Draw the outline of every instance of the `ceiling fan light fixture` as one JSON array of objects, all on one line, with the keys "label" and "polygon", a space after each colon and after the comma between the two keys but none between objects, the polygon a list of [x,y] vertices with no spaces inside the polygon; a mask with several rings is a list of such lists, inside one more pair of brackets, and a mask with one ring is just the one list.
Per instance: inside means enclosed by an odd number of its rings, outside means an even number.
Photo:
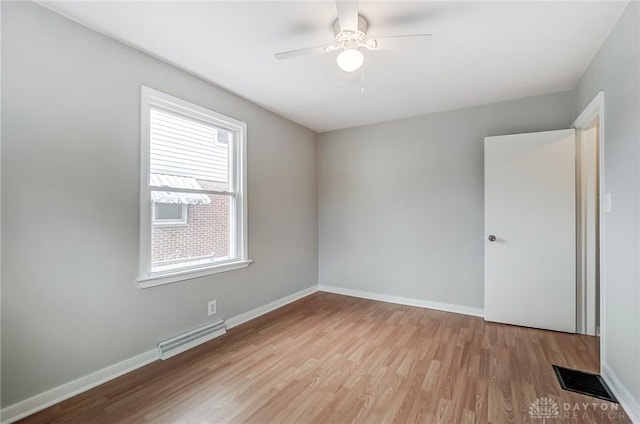
[{"label": "ceiling fan light fixture", "polygon": [[358,50],[354,48],[345,49],[337,55],[336,61],[339,68],[346,72],[353,72],[359,69],[363,65],[364,61],[364,55]]}]

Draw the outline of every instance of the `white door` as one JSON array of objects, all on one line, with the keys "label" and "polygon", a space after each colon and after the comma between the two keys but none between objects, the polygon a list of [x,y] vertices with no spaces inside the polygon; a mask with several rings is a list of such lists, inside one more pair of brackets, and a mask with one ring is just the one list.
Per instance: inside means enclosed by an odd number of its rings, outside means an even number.
[{"label": "white door", "polygon": [[575,134],[573,129],[492,137],[485,138],[485,320],[567,332],[575,332],[576,314],[576,263]]}]

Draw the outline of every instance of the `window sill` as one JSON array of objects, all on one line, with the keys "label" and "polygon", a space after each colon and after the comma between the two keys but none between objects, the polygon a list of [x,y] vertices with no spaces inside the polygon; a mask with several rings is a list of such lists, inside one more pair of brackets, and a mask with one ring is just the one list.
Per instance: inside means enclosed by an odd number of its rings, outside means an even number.
[{"label": "window sill", "polygon": [[166,273],[148,275],[143,277],[139,277],[133,281],[138,288],[148,288],[196,278],[208,275],[246,268],[254,261],[250,260],[240,260],[232,262],[214,265],[202,268],[185,270]]},{"label": "window sill", "polygon": [[159,222],[155,221],[157,222],[152,222],[152,226],[156,228],[164,228],[183,227],[188,227],[188,223],[183,221],[167,222]]}]

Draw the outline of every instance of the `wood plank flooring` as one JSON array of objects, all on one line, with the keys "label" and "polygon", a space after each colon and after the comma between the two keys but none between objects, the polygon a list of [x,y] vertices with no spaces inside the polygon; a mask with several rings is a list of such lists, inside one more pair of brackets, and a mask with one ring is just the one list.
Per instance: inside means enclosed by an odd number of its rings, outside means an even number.
[{"label": "wood plank flooring", "polygon": [[621,409],[613,412],[614,404],[561,390],[551,367],[555,364],[598,373],[598,338],[538,330],[485,322],[480,318],[323,293],[317,293],[229,331],[226,335],[165,361],[158,361],[38,413],[22,421],[28,423],[389,423],[542,423],[543,419],[529,416],[531,403],[540,398],[549,398],[558,404],[559,416],[545,421],[567,423],[629,423]]}]

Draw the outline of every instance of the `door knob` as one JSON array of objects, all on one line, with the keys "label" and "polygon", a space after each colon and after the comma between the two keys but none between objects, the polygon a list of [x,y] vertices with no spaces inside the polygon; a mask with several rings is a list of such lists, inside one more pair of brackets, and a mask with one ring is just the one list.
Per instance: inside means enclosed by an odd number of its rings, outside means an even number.
[{"label": "door knob", "polygon": [[488,240],[492,242],[496,241],[496,236],[492,235],[489,235],[488,238]]}]

